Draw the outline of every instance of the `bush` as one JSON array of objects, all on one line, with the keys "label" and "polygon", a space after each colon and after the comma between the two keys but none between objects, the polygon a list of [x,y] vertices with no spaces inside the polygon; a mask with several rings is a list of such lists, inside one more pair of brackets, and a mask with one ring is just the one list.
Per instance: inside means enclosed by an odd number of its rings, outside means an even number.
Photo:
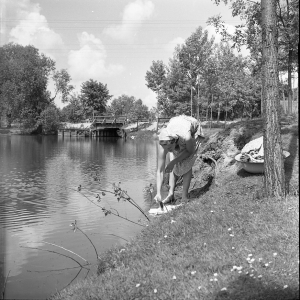
[{"label": "bush", "polygon": [[54,131],[55,132],[57,131],[60,125],[59,112],[57,108],[53,106],[48,106],[41,114],[38,123],[38,125],[41,125],[43,133],[50,133]]}]

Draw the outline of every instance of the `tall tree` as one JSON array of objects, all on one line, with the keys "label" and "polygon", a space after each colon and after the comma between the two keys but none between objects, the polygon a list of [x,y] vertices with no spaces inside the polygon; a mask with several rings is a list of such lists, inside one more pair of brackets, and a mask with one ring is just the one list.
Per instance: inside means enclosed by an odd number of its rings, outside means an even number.
[{"label": "tall tree", "polygon": [[[218,5],[221,1],[226,4],[230,3],[233,16],[239,16],[243,23],[243,24],[235,26],[235,32],[231,35],[226,29],[225,23],[220,16],[215,16],[208,19],[208,24],[214,25],[216,28],[222,35],[225,40],[231,40],[236,48],[240,49],[242,45],[246,45],[250,51],[252,59],[254,59],[256,63],[258,73],[261,69],[262,43],[261,39],[262,25],[261,4],[259,0],[253,0],[249,1],[245,0],[211,0]],[[289,113],[291,113],[292,104],[292,76],[293,72],[298,71],[298,56],[299,34],[299,0],[274,0],[276,7],[276,13],[274,16],[277,22],[279,34],[279,54],[278,58],[279,70],[288,74],[288,93]]]},{"label": "tall tree", "polygon": [[109,95],[109,91],[106,84],[105,85],[92,79],[88,81],[84,82],[81,86],[81,93],[82,103],[88,115],[91,116],[94,110],[95,111],[101,113],[105,112],[108,100],[113,96]]},{"label": "tall tree", "polygon": [[276,11],[276,2],[272,0],[261,0],[262,30],[262,70],[263,68],[262,84],[263,90],[262,95],[264,126],[264,155],[265,187],[267,195],[272,196],[281,197],[285,196],[285,181],[284,166],[279,118],[279,87],[278,64],[278,37]]},{"label": "tall tree", "polygon": [[54,82],[55,87],[55,91],[54,95],[51,99],[51,102],[53,102],[56,97],[60,92],[61,95],[61,99],[63,103],[66,103],[68,101],[68,97],[70,93],[74,88],[73,85],[70,84],[71,78],[66,69],[62,69],[59,71],[55,71],[53,74],[52,78]]},{"label": "tall tree", "polygon": [[54,61],[40,53],[34,46],[23,46],[11,43],[0,47],[0,104],[1,110],[5,112],[9,124],[16,120],[22,121],[31,126],[36,122],[39,115],[45,107],[47,107],[50,101],[49,93],[47,89],[48,78],[50,74],[54,69],[55,65]]},{"label": "tall tree", "polygon": [[114,115],[115,117],[120,116],[124,116],[128,117],[133,107],[135,101],[136,101],[134,97],[132,96],[128,96],[124,94],[117,98],[113,99],[111,103],[108,108],[108,112]]},{"label": "tall tree", "polygon": [[163,90],[164,86],[166,83],[166,76],[167,72],[166,67],[162,61],[158,60],[159,61],[153,61],[151,66],[150,67],[150,71],[148,71],[147,70],[145,80],[146,78],[146,86],[156,93],[157,95],[157,107],[159,113],[159,107],[164,105],[163,104]]}]

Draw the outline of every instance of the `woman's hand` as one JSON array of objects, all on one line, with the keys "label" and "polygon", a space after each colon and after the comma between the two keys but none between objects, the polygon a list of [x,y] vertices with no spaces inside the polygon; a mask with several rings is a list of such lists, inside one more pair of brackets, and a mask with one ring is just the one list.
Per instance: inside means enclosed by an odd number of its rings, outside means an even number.
[{"label": "woman's hand", "polygon": [[157,194],[154,198],[154,200],[158,203],[162,201],[161,199],[161,195],[159,194]]},{"label": "woman's hand", "polygon": [[165,171],[167,173],[171,173],[172,172],[175,165],[176,164],[172,161],[166,166]]}]

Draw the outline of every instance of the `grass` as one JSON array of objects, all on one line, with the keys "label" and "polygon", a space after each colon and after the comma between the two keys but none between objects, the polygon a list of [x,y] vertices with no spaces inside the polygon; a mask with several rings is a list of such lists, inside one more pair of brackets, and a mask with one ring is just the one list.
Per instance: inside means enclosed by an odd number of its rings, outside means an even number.
[{"label": "grass", "polygon": [[[298,176],[299,170],[298,143],[298,126],[288,126],[282,129],[283,146],[292,154],[285,164],[287,181],[293,188],[285,200],[260,198],[257,192],[263,188],[263,175],[251,175],[240,169],[232,162],[220,169],[218,183],[189,203],[165,215],[154,217],[148,227],[141,232],[133,241],[126,244],[121,249],[115,248],[103,254],[99,259],[98,274],[76,283],[52,297],[52,299],[203,299],[228,300],[259,299],[264,300],[299,299],[299,202],[298,198],[299,192]],[[251,132],[252,136],[259,135],[261,128],[252,126],[257,129]]]}]

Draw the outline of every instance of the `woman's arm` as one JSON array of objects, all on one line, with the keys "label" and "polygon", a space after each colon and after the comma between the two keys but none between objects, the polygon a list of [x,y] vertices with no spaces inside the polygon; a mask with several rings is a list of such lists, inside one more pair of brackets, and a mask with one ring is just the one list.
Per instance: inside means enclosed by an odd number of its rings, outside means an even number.
[{"label": "woman's arm", "polygon": [[158,155],[157,174],[157,194],[154,199],[157,201],[161,201],[161,190],[163,182],[165,165],[167,152],[168,151],[164,150],[162,146],[158,144]]},{"label": "woman's arm", "polygon": [[176,163],[180,162],[191,155],[195,152],[195,142],[193,136],[192,138],[190,131],[187,135],[185,140],[186,144],[186,148],[173,160],[168,164],[165,170],[168,173],[172,172],[173,169]]}]

